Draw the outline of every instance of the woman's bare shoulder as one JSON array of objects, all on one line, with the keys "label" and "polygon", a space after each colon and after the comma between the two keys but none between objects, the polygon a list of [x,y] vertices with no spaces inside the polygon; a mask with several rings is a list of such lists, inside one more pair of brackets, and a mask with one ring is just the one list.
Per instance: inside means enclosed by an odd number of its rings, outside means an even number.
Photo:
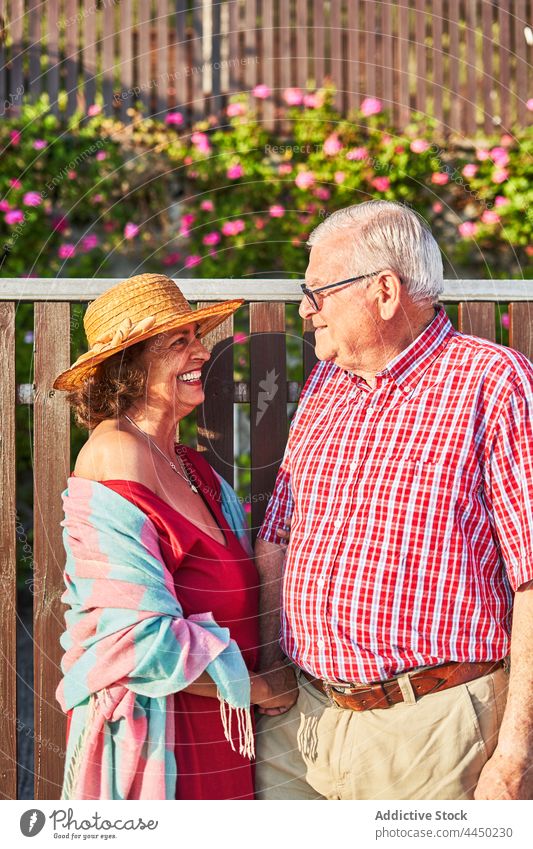
[{"label": "woman's bare shoulder", "polygon": [[109,480],[132,480],[149,485],[149,474],[152,463],[147,463],[146,445],[139,440],[135,435],[120,429],[115,421],[106,420],[96,427],[78,454],[74,470],[76,476],[96,481]]}]

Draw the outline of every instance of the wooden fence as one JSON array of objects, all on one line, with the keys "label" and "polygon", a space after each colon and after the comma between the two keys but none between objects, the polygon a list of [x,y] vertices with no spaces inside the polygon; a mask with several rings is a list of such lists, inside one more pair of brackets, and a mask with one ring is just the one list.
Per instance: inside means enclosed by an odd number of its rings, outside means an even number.
[{"label": "wooden fence", "polygon": [[[47,279],[0,280],[0,586],[0,644],[2,655],[0,670],[0,798],[17,797],[16,604],[16,486],[15,403],[33,403],[34,526],[33,585],[35,799],[55,799],[59,796],[64,760],[58,753],[64,750],[65,720],[55,699],[61,652],[58,639],[63,627],[62,595],[64,555],[61,537],[62,504],[60,496],[70,472],[70,418],[64,394],[51,389],[55,376],[70,364],[70,304],[92,300],[117,280]],[[233,319],[226,320],[210,337],[214,350],[206,378],[206,401],[198,417],[198,446],[207,451],[209,461],[224,475],[232,481],[234,460],[233,403],[250,403],[251,504],[253,525],[257,527],[261,522],[286,441],[288,424],[287,400],[297,400],[299,387],[286,382],[285,304],[301,300],[298,282],[282,280],[179,280],[179,284],[188,300],[200,303],[242,296],[250,305],[250,383],[234,383],[233,352]],[[443,301],[458,304],[458,329],[494,340],[496,335],[496,303],[509,304],[510,344],[533,359],[533,281],[476,281],[447,281]],[[15,321],[17,304],[31,301],[35,306],[34,384],[17,387],[15,379]],[[261,409],[260,382],[274,369],[279,387],[262,418],[256,414]],[[303,373],[304,379],[315,362],[309,325],[300,328],[308,344],[303,343]]]},{"label": "wooden fence", "polygon": [[23,100],[47,91],[57,112],[59,92],[64,92],[62,107],[70,116],[78,106],[85,111],[100,96],[108,114],[115,113],[127,120],[127,110],[139,99],[149,114],[164,116],[169,107],[181,109],[189,121],[220,112],[229,92],[248,91],[261,82],[269,86],[274,96],[260,104],[263,120],[271,127],[282,116],[282,92],[286,87],[320,85],[328,78],[338,87],[337,104],[344,114],[359,105],[364,97],[378,97],[392,113],[396,125],[403,129],[413,109],[434,116],[444,131],[471,135],[481,126],[486,133],[528,123],[532,115],[525,104],[531,95],[530,53],[533,43],[533,0],[325,0],[101,0],[0,0],[0,114],[17,109]]}]

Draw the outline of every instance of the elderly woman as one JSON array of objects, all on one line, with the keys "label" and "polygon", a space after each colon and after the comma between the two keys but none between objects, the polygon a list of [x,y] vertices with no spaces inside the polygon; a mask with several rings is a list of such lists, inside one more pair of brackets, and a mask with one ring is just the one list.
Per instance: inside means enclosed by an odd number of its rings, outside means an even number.
[{"label": "elderly woman", "polygon": [[241,301],[230,301],[193,311],[175,284],[165,276],[144,274],[122,282],[91,303],[83,320],[90,348],[53,385],[68,392],[79,423],[90,431],[64,494],[64,539],[67,555],[64,602],[69,606],[62,642],[65,652],[57,698],[70,719],[63,798],[120,799],[152,798],[207,799],[253,799],[253,728],[250,705],[272,713],[289,709],[296,700],[291,672],[281,667],[262,674],[256,672],[258,648],[258,578],[243,530],[241,509],[231,488],[220,479],[202,455],[176,442],[177,423],[203,401],[202,368],[210,356],[200,339],[241,306]]}]

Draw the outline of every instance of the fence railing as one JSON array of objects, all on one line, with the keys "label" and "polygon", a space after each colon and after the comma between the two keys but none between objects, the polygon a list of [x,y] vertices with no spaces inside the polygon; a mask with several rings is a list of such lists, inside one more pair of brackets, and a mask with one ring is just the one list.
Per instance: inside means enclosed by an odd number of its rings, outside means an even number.
[{"label": "fence railing", "polygon": [[64,92],[66,115],[71,115],[78,106],[86,110],[99,95],[106,111],[127,119],[129,107],[140,100],[149,114],[164,115],[169,108],[179,108],[189,121],[219,112],[229,92],[250,91],[257,83],[267,84],[275,96],[260,104],[263,120],[271,127],[283,115],[283,89],[331,80],[337,88],[337,106],[345,113],[359,105],[364,97],[379,97],[392,113],[396,126],[404,127],[413,109],[433,116],[444,131],[472,135],[479,126],[486,132],[528,123],[532,116],[525,105],[531,94],[532,0],[269,0],[81,0],[0,0],[0,114],[45,90],[57,112],[60,92]]},{"label": "fence railing", "polygon": [[[59,797],[64,760],[56,753],[64,751],[65,720],[55,699],[61,653],[59,642],[64,612],[62,605],[64,555],[61,537],[62,504],[60,496],[70,472],[70,416],[64,393],[53,391],[53,379],[71,362],[71,304],[89,301],[118,281],[89,279],[0,279],[0,643],[2,658],[0,669],[0,798],[17,798],[17,711],[16,600],[17,578],[16,545],[16,476],[15,403],[33,404],[34,530],[33,557],[33,592],[35,799]],[[198,448],[206,451],[211,464],[228,479],[233,480],[234,456],[234,403],[250,404],[251,525],[259,527],[284,449],[288,426],[287,400],[297,401],[300,384],[287,383],[285,305],[299,301],[301,294],[297,281],[265,280],[179,280],[179,285],[189,301],[200,303],[242,296],[249,304],[249,340],[250,380],[245,383],[234,380],[233,351],[233,319],[228,319],[211,334],[212,356],[206,376],[206,400],[198,415]],[[503,280],[447,280],[443,302],[457,305],[458,329],[494,340],[496,336],[496,303],[509,305],[509,344],[533,359],[533,281]],[[34,383],[17,387],[15,376],[15,321],[19,303],[34,303]],[[304,380],[315,362],[309,324],[302,324]],[[272,371],[276,376],[277,392],[269,392],[267,414],[257,415],[264,407],[261,384]]]}]

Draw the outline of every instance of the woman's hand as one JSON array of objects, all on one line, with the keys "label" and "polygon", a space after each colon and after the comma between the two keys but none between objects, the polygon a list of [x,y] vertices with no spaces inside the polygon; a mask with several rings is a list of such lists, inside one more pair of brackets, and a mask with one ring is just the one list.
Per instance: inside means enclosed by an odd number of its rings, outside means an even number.
[{"label": "woman's hand", "polygon": [[259,713],[269,715],[276,715],[286,713],[296,703],[298,696],[298,686],[293,668],[287,660],[283,660],[276,663],[267,670],[260,673],[252,673],[250,677],[251,681],[251,702],[258,706]]},{"label": "woman's hand", "polygon": [[292,517],[291,517],[286,520],[286,525],[285,523],[284,529],[278,529],[275,534],[278,536],[280,545],[288,545],[289,540],[290,536],[290,528]]}]

